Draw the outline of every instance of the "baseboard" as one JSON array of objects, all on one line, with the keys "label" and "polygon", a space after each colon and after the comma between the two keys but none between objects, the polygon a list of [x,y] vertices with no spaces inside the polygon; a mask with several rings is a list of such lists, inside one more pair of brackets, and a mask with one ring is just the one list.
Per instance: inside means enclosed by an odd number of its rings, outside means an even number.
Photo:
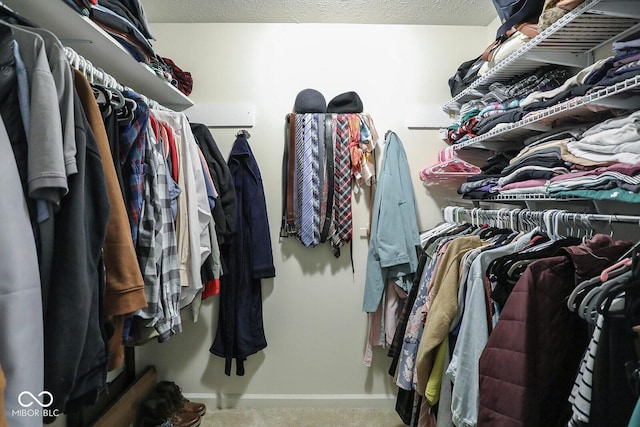
[{"label": "baseboard", "polygon": [[220,409],[239,408],[364,408],[394,408],[396,396],[385,394],[224,394],[202,393],[185,393],[185,397],[193,401],[204,403],[207,407]]}]

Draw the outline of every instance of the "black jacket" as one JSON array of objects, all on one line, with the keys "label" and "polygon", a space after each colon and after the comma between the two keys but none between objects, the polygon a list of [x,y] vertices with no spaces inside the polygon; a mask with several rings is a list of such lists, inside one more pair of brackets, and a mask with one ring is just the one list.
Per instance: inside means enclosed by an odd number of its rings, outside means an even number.
[{"label": "black jacket", "polygon": [[212,213],[215,224],[219,247],[227,246],[236,230],[236,195],[232,176],[226,161],[220,151],[215,141],[208,128],[204,124],[190,123],[192,132],[204,156],[216,187],[218,191],[219,195]]}]

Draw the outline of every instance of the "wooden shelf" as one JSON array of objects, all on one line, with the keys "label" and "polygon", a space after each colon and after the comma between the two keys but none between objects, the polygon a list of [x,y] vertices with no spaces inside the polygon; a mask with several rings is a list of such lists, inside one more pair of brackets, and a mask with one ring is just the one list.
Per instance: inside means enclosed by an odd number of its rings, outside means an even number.
[{"label": "wooden shelf", "polygon": [[117,79],[120,84],[129,87],[143,95],[156,101],[162,105],[177,111],[181,111],[193,105],[192,101],[175,87],[165,80],[158,76],[146,65],[138,62],[116,41],[108,34],[86,17],[79,14],[61,0],[4,0],[4,4],[13,10],[41,27],[49,30],[56,34],[63,44],[73,49],[96,67],[100,68]]}]

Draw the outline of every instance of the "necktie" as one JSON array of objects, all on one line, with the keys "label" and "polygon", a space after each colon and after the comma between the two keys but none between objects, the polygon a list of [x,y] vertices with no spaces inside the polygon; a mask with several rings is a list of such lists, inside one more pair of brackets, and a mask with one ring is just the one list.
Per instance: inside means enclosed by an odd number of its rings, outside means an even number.
[{"label": "necktie", "polygon": [[312,182],[312,218],[313,246],[319,245],[321,236],[320,229],[320,190],[320,176],[319,141],[319,114],[313,114],[311,120],[311,157],[310,161],[312,170],[311,174]]},{"label": "necktie", "polygon": [[313,178],[314,169],[313,160],[312,115],[308,114],[303,114],[303,143],[301,149],[297,152],[300,165],[299,182],[299,187],[301,207],[300,212],[300,217],[299,240],[306,246],[311,246],[314,242],[314,176]]},{"label": "necktie", "polygon": [[349,147],[350,136],[348,115],[344,114],[337,114],[335,157],[334,207],[336,227],[334,242],[334,246],[338,247],[351,240],[352,230],[351,193],[351,167]]},{"label": "necktie", "polygon": [[294,223],[296,234],[300,237],[300,232],[302,225],[302,199],[303,177],[302,171],[304,166],[304,131],[303,114],[295,114],[295,161],[294,174],[293,178],[295,187],[293,194]]}]

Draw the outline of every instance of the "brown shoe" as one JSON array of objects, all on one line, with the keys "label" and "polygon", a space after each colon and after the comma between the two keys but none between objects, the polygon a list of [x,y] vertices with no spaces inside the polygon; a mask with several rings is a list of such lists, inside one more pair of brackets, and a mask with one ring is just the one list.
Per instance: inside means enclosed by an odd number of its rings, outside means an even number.
[{"label": "brown shoe", "polygon": [[173,427],[196,427],[200,426],[201,422],[200,416],[196,413],[182,412],[178,412],[172,416],[170,420]]},{"label": "brown shoe", "polygon": [[194,413],[200,416],[205,415],[206,411],[206,404],[196,402],[192,402],[185,398],[182,402],[182,405],[180,409],[180,412],[190,413]]},{"label": "brown shoe", "polygon": [[202,417],[206,412],[206,406],[202,403],[192,402],[185,398],[180,387],[173,382],[167,381],[162,381],[156,385],[156,390],[168,393],[177,404],[178,411],[183,412],[196,413]]}]

